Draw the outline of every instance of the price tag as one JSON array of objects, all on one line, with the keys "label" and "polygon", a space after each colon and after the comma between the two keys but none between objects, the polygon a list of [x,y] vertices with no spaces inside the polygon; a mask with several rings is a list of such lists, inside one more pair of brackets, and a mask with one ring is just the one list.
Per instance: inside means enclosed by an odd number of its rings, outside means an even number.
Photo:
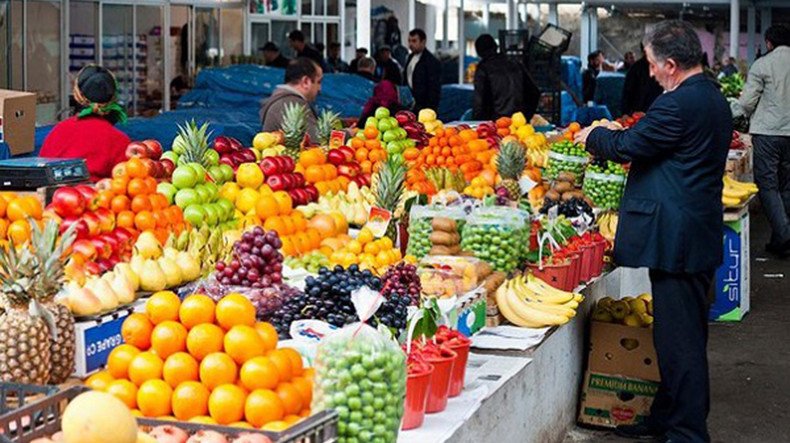
[{"label": "price tag", "polygon": [[386,232],[389,224],[392,218],[392,214],[390,211],[377,207],[371,207],[369,214],[367,223],[364,225],[373,232],[374,237],[379,238],[383,236]]},{"label": "price tag", "polygon": [[330,134],[329,149],[336,149],[340,147],[345,143],[345,139],[346,133],[340,130],[332,130]]},{"label": "price tag", "polygon": [[524,195],[531,191],[538,184],[527,176],[523,176],[518,183],[521,191],[521,195]]}]

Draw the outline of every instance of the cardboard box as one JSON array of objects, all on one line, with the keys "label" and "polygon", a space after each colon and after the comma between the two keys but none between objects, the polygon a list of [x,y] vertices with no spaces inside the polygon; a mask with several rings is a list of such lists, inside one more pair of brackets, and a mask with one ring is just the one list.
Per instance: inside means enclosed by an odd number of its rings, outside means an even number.
[{"label": "cardboard box", "polygon": [[0,89],[0,142],[5,142],[9,147],[11,156],[29,153],[34,150],[35,144],[36,100],[36,95],[32,93]]},{"label": "cardboard box", "polygon": [[135,309],[136,305],[144,306],[143,302],[139,302],[135,305],[115,311],[96,320],[80,321],[75,324],[76,340],[75,367],[74,377],[84,378],[105,366],[109,354],[114,348],[123,343],[121,328],[123,322]]},{"label": "cardboard box", "polygon": [[746,150],[729,150],[725,169],[727,174],[734,179],[739,180],[750,170],[748,163],[749,156]]},{"label": "cardboard box", "polygon": [[723,241],[723,264],[717,269],[715,279],[715,299],[709,311],[709,320],[714,321],[740,321],[750,311],[750,285],[749,214],[748,205],[735,212],[725,212],[724,219],[725,223]]},{"label": "cardboard box", "polygon": [[590,349],[587,370],[582,388],[578,422],[586,424],[607,427],[641,422],[649,413],[650,407],[658,387],[660,379],[651,328],[638,328],[615,324],[592,322],[590,336]]}]

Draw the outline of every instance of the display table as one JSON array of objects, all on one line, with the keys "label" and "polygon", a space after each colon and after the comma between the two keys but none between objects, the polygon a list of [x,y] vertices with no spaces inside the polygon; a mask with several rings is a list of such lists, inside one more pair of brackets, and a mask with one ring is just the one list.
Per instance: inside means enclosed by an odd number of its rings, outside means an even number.
[{"label": "display table", "polygon": [[[561,441],[576,421],[580,387],[583,374],[589,313],[597,301],[606,295],[617,298],[651,291],[646,269],[618,268],[591,283],[581,291],[585,298],[575,318],[567,324],[550,331],[536,347],[524,351],[510,350],[483,350],[474,348],[470,360],[466,387],[461,396],[450,400],[447,410],[442,413],[426,415],[424,427],[400,433],[399,442],[482,442],[548,442]],[[498,368],[516,368],[516,373],[484,375],[474,369],[474,362],[492,359]],[[513,360],[508,366],[502,358]]]}]

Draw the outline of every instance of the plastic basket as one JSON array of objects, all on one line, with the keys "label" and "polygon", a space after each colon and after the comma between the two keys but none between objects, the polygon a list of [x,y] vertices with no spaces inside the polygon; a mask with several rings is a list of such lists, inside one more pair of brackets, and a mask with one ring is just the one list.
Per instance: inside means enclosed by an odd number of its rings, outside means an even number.
[{"label": "plastic basket", "polygon": [[14,410],[36,402],[59,391],[57,386],[48,386],[15,383],[13,382],[0,382],[0,417]]},{"label": "plastic basket", "polygon": [[568,284],[571,265],[571,261],[566,259],[565,263],[548,265],[544,264],[541,269],[540,263],[530,263],[528,266],[533,275],[544,281],[551,286],[558,289],[568,291],[574,288],[568,288]]},{"label": "plastic basket", "polygon": [[[52,435],[60,430],[62,414],[69,402],[78,395],[89,390],[83,386],[77,386],[58,392],[37,402],[26,405],[0,417],[0,443],[21,443]],[[190,433],[199,430],[214,430],[230,438],[236,437],[243,433],[258,433],[268,436],[274,443],[327,443],[336,441],[338,426],[338,414],[333,410],[326,410],[313,415],[281,432],[275,432],[193,423],[166,421],[144,418],[137,418],[138,426],[151,427],[167,424],[178,427]]]}]

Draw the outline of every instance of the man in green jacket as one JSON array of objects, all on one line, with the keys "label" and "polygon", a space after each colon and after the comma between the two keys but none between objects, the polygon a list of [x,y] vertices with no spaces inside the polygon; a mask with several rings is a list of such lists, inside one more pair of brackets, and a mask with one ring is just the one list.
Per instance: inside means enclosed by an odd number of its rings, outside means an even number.
[{"label": "man in green jacket", "polygon": [[790,255],[790,27],[784,24],[771,26],[765,33],[766,46],[769,52],[752,65],[741,97],[733,107],[734,116],[744,115],[750,118],[749,132],[752,136],[754,151],[754,169],[755,181],[759,189],[759,195],[772,229],[771,241],[766,246],[766,250],[781,256]]}]

